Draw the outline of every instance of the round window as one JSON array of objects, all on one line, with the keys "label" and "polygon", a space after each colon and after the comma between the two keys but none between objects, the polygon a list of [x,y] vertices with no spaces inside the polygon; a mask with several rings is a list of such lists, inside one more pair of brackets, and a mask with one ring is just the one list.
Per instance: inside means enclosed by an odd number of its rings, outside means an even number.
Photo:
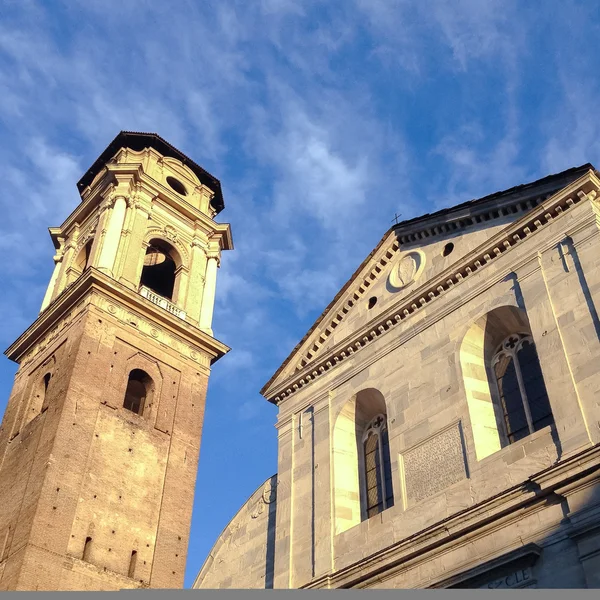
[{"label": "round window", "polygon": [[166,179],[166,181],[171,188],[176,192],[181,195],[187,195],[187,191],[184,185],[178,180],[173,177],[169,176]]},{"label": "round window", "polygon": [[442,254],[445,258],[446,257],[451,254],[454,249],[454,244],[450,242],[451,243],[447,243],[444,248]]}]

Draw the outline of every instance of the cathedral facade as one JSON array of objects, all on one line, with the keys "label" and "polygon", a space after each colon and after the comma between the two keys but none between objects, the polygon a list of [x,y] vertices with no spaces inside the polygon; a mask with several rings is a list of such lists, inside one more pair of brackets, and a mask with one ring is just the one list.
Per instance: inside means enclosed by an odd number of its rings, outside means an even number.
[{"label": "cathedral facade", "polygon": [[193,588],[600,588],[600,222],[600,178],[590,164],[394,226],[383,238],[260,392],[277,407],[278,473],[262,484],[222,532],[196,578]]}]

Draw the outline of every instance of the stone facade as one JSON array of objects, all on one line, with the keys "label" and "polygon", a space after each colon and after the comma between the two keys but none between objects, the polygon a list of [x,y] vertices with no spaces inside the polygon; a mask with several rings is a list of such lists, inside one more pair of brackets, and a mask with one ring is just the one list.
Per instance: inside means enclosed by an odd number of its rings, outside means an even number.
[{"label": "stone facade", "polygon": [[[488,587],[493,588],[544,587],[576,588],[600,586],[600,252],[600,179],[591,164],[392,227],[261,392],[278,407],[278,466],[274,532],[271,517],[252,521],[256,493],[223,533],[193,587],[358,588]],[[512,440],[495,369],[497,348],[515,344],[534,346],[551,413],[547,425],[533,428],[527,399],[528,434]],[[366,430],[373,422],[389,440],[389,466],[380,458],[380,482],[389,468],[391,493],[381,509],[367,519],[368,488]]]},{"label": "stone facade", "polygon": [[[82,202],[59,228],[50,229],[57,251],[54,271],[38,318],[7,351],[8,357],[20,364],[0,430],[0,590],[113,590],[144,587],[177,588],[183,583],[206,392],[211,364],[229,350],[212,336],[211,321],[219,253],[232,247],[229,227],[213,220],[222,205],[219,182],[155,134],[121,133],[79,183]],[[159,277],[147,270],[164,263]],[[168,297],[158,293],[169,286]]]}]

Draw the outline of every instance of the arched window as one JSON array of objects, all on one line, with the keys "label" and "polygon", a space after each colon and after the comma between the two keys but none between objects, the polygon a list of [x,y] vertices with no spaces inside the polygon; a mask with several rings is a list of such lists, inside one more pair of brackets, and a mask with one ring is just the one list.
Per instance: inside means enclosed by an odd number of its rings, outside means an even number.
[{"label": "arched window", "polygon": [[367,426],[362,437],[362,472],[361,476],[362,486],[363,513],[368,519],[393,505],[393,493],[388,434],[385,415],[379,413]]},{"label": "arched window", "polygon": [[74,263],[74,267],[78,272],[79,274],[83,273],[88,265],[92,247],[93,241],[91,238],[80,251]]},{"label": "arched window", "polygon": [[336,418],[332,434],[334,530],[337,534],[357,525],[363,520],[367,519],[394,505],[386,405],[384,397],[377,389],[368,388],[360,391],[347,400]]},{"label": "arched window", "polygon": [[152,240],[146,252],[141,278],[141,285],[146,287],[153,291],[160,296],[169,300],[173,300],[176,280],[176,275],[177,265],[176,260],[177,256],[173,248],[161,240]]},{"label": "arched window", "polygon": [[526,312],[520,308],[505,305],[495,308],[472,323],[466,333],[460,348],[460,358],[464,387],[469,413],[476,456],[479,461],[498,451],[503,447],[527,436],[537,430],[554,423],[540,363],[536,350]]},{"label": "arched window", "polygon": [[135,369],[130,372],[123,405],[124,408],[137,414],[142,415],[150,399],[152,391],[152,380],[146,372],[140,369]]},{"label": "arched window", "polygon": [[511,334],[498,347],[492,361],[493,371],[497,386],[505,434],[509,443],[513,443],[554,422],[536,350],[531,336],[524,334]]}]

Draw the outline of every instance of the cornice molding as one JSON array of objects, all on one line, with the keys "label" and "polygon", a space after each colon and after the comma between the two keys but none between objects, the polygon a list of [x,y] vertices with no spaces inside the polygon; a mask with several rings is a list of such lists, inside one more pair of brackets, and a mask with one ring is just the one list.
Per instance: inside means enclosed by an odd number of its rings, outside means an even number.
[{"label": "cornice molding", "polygon": [[[57,323],[72,311],[78,305],[95,292],[107,298],[107,311],[115,316],[117,312],[116,305],[121,306],[123,310],[135,313],[149,323],[157,332],[161,331],[191,348],[190,355],[193,360],[197,360],[192,353],[204,353],[209,356],[211,365],[231,349],[213,337],[202,331],[192,324],[175,316],[108,276],[93,268],[88,268],[78,279],[55,298],[30,326],[4,353],[8,358],[18,363],[29,353],[40,340],[56,327]],[[109,310],[109,305],[114,306],[115,310]]]}]

